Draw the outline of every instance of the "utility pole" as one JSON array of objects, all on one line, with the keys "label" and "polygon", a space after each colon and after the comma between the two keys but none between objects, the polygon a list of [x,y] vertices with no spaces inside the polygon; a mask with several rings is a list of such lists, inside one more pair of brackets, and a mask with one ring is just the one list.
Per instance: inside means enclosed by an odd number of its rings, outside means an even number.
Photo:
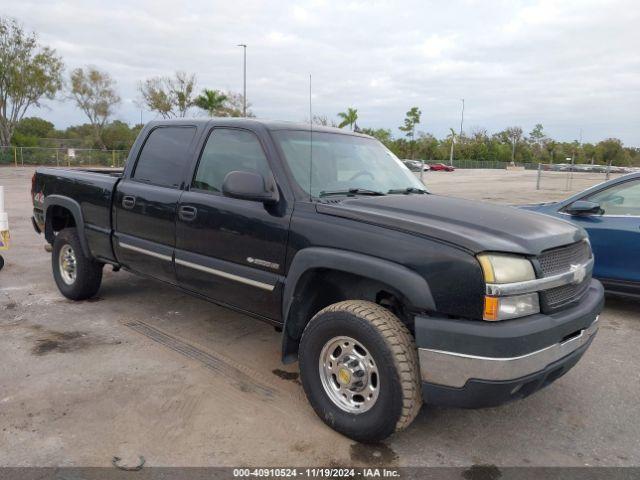
[{"label": "utility pole", "polygon": [[242,47],[243,49],[243,116],[246,117],[246,62],[246,53],[247,45],[245,44],[239,44],[236,46]]}]

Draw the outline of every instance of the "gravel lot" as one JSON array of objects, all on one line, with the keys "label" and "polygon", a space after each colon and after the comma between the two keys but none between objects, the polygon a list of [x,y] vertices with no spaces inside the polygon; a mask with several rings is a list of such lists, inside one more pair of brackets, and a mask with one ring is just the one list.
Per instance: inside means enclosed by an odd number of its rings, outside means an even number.
[{"label": "gravel lot", "polygon": [[[640,465],[640,304],[608,297],[595,343],[575,369],[548,388],[524,400],[501,407],[474,411],[425,407],[410,429],[377,446],[358,445],[327,428],[310,409],[297,377],[297,365],[283,367],[280,363],[280,336],[271,326],[181,293],[162,284],[121,272],[106,271],[99,298],[77,303],[66,300],[57,291],[51,274],[50,257],[30,225],[31,205],[29,194],[32,169],[0,168],[0,184],[5,186],[13,240],[0,281],[0,466],[109,466],[114,454],[133,464],[140,454],[153,466],[256,466],[311,465],[466,466],[476,464],[519,466]],[[565,174],[545,174],[540,192],[535,190],[535,172],[467,171],[429,172],[424,181],[433,192],[501,203],[524,203],[559,199],[567,196]],[[602,176],[584,177],[574,174],[573,191],[604,180]]]}]

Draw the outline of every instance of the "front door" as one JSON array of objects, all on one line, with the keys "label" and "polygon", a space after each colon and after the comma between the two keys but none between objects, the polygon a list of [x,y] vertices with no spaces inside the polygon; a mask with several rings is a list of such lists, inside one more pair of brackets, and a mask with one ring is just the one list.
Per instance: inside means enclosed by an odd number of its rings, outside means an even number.
[{"label": "front door", "polygon": [[640,178],[616,184],[581,199],[600,204],[602,215],[572,216],[572,221],[584,228],[588,231],[595,259],[594,277],[629,282],[640,282]]},{"label": "front door", "polygon": [[171,283],[176,283],[173,262],[173,254],[175,243],[175,227],[177,203],[181,193],[180,188],[190,154],[190,147],[197,129],[189,126],[162,126],[152,130],[147,137],[131,174],[118,184],[114,206],[116,222],[114,248],[119,262],[128,269]]},{"label": "front door", "polygon": [[273,177],[263,146],[254,132],[244,129],[216,127],[209,133],[190,185],[179,200],[176,233],[175,263],[179,285],[221,303],[276,320],[280,318],[281,294],[290,212],[283,197],[277,205],[266,205],[261,202],[236,199],[222,195],[222,186],[225,176],[232,171],[250,171],[261,174],[265,179]]}]

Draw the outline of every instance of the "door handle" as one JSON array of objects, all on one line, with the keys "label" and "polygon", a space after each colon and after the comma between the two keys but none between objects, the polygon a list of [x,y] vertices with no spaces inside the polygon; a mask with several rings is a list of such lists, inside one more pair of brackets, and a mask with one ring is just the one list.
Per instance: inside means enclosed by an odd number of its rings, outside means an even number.
[{"label": "door handle", "polygon": [[131,209],[135,206],[136,200],[137,199],[133,196],[124,196],[122,200],[122,206],[126,209]]},{"label": "door handle", "polygon": [[197,214],[197,210],[195,207],[191,206],[181,206],[178,211],[178,215],[180,220],[187,222],[193,221],[196,218]]}]

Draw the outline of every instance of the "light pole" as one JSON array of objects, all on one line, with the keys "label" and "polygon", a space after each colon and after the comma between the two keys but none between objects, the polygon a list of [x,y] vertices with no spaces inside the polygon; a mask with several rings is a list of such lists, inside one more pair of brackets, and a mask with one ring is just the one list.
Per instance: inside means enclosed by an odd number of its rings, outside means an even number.
[{"label": "light pole", "polygon": [[246,53],[247,45],[245,44],[240,44],[236,45],[243,48],[243,116],[246,117]]}]

